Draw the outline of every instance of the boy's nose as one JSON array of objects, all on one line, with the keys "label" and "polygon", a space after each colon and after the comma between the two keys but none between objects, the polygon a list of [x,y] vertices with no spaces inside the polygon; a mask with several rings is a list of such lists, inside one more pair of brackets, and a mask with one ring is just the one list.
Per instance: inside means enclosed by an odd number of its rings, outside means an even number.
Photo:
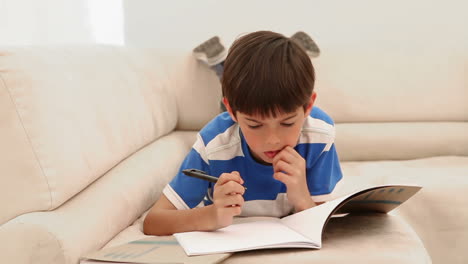
[{"label": "boy's nose", "polygon": [[266,139],[266,143],[269,145],[274,146],[279,144],[280,143],[280,139],[278,135],[276,133],[272,132],[273,133],[269,133]]}]

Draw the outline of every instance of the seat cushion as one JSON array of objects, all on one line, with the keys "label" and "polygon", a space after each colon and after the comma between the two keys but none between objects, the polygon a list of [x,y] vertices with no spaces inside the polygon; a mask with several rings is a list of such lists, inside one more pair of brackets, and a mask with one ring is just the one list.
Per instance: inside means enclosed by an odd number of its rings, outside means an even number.
[{"label": "seat cushion", "polygon": [[[398,217],[384,214],[374,214],[372,215],[356,215],[337,218],[332,218],[326,227],[323,237],[323,248],[319,250],[307,249],[287,249],[259,250],[236,253],[223,262],[227,264],[238,263],[280,263],[344,263],[351,259],[365,263],[430,263],[430,258],[419,238],[410,226]],[[142,232],[143,216],[119,234],[104,247],[108,248],[147,237]]]},{"label": "seat cushion", "polygon": [[257,263],[276,263],[280,264],[287,263],[346,263],[350,261],[362,263],[387,263],[391,264],[398,263],[431,263],[431,260],[418,236],[409,225],[397,217],[384,214],[375,214],[373,215],[355,215],[336,218],[332,218],[326,227],[323,234],[322,247],[320,250],[295,249],[285,249],[263,250],[237,253],[227,259],[224,263],[229,264],[240,263],[244,264]]},{"label": "seat cushion", "polygon": [[[466,193],[468,186],[468,157],[446,156],[403,161],[341,162],[344,176],[344,183],[339,191],[338,195],[342,195],[365,186],[381,184],[401,183],[422,185],[423,189],[397,209],[391,212],[388,217],[377,218],[366,216],[358,216],[352,219],[348,218],[334,219],[326,230],[324,240],[324,248],[318,251],[296,250],[271,250],[241,253],[228,259],[225,263],[256,263],[261,262],[284,263],[284,259],[278,256],[288,256],[288,262],[295,259],[299,264],[317,259],[320,263],[338,263],[346,260],[342,255],[355,258],[370,263],[429,263],[428,254],[436,262],[465,263],[468,259],[464,251],[464,245],[468,244],[468,232],[464,226],[468,219],[464,204],[468,204],[468,197]],[[121,232],[104,247],[110,247],[146,237],[142,232],[143,217]],[[382,236],[373,235],[382,232]],[[388,255],[388,259],[381,258]]]},{"label": "seat cushion", "polygon": [[468,157],[446,156],[401,161],[342,162],[345,183],[339,192],[346,193],[360,186],[366,186],[370,184],[384,184],[397,183],[418,184],[424,186],[419,192],[390,214],[399,216],[411,225],[423,242],[434,263],[468,263],[468,255],[465,248],[468,243],[468,211],[465,207],[468,203]]}]

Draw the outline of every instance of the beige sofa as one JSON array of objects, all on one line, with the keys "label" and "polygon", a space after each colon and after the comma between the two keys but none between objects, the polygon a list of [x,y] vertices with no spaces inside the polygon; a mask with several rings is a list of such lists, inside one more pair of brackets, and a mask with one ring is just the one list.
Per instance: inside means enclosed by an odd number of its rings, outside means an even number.
[{"label": "beige sofa", "polygon": [[[216,74],[191,58],[189,50],[168,52],[108,46],[63,46],[59,47],[17,47],[0,49],[0,254],[2,263],[78,263],[79,257],[91,251],[144,237],[141,224],[145,213],[160,195],[162,189],[175,173],[194,140],[197,131],[218,112],[220,89]],[[468,254],[465,249],[468,242],[468,106],[468,53],[448,58],[440,56],[429,57],[416,51],[385,53],[374,53],[365,50],[352,54],[327,53],[314,61],[317,73],[317,103],[335,119],[337,131],[336,143],[345,177],[344,193],[363,185],[382,183],[418,183],[425,188],[390,216],[407,230],[399,236],[412,238],[411,242],[386,255],[378,251],[386,248],[385,240],[371,248],[359,245],[353,256],[346,259],[373,262],[380,258],[399,263],[408,254],[407,263],[428,263],[427,252],[435,263],[468,263]],[[346,256],[344,251],[327,248],[302,255],[289,251],[268,253],[256,252],[236,255],[228,259],[228,263],[258,263],[258,254],[265,261],[277,263],[295,262],[315,261],[332,263]],[[330,251],[335,258],[320,259]],[[358,243],[351,239],[338,245]],[[367,234],[366,227],[361,226],[362,234]]]}]

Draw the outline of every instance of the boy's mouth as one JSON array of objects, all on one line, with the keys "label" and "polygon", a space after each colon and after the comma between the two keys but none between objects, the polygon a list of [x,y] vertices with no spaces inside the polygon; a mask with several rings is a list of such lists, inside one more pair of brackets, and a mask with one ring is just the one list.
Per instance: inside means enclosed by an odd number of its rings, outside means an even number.
[{"label": "boy's mouth", "polygon": [[272,159],[273,158],[281,151],[278,150],[276,151],[267,151],[263,153],[268,157]]}]

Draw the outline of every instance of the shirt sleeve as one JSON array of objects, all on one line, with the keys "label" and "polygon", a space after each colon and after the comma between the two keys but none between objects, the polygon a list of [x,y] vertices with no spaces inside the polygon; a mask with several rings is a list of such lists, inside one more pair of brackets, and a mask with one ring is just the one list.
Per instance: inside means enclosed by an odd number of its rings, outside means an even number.
[{"label": "shirt sleeve", "polygon": [[339,160],[335,147],[334,143],[330,143],[329,142],[330,146],[327,144],[322,152],[318,158],[311,167],[307,169],[307,180],[310,193],[314,201],[319,202],[331,200],[335,198],[332,194],[336,187],[337,183],[341,181],[343,177]]},{"label": "shirt sleeve", "polygon": [[181,165],[179,171],[169,184],[164,188],[163,193],[174,206],[178,209],[190,209],[195,207],[200,204],[207,193],[209,186],[209,182],[196,178],[188,176],[182,173],[182,170],[187,169],[198,169],[210,173],[209,168],[209,164],[203,156],[204,144],[203,145],[199,136],[197,141],[192,148]]}]

